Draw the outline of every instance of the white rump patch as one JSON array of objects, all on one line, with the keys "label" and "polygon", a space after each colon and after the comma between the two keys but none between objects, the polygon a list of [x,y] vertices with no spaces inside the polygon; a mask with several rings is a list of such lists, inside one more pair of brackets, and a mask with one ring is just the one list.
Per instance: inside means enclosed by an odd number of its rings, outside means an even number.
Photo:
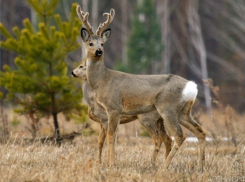
[{"label": "white rump patch", "polygon": [[182,92],[182,100],[187,101],[194,101],[196,98],[198,92],[197,88],[197,84],[196,84],[192,81],[188,81],[186,85]]}]

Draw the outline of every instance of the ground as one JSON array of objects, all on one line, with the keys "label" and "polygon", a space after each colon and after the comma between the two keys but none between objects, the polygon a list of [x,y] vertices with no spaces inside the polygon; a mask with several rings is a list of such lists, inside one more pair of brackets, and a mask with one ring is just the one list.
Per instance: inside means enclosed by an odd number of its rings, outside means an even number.
[{"label": "ground", "polygon": [[27,141],[21,138],[13,138],[6,143],[0,145],[0,181],[4,182],[11,181],[26,181],[30,182],[43,181],[53,182],[60,181],[78,182],[89,181],[109,181],[113,182],[132,181],[188,181],[245,181],[245,150],[243,138],[237,140],[237,147],[235,147],[231,141],[216,140],[207,142],[205,171],[202,175],[198,168],[198,152],[197,143],[185,141],[183,145],[173,160],[168,170],[163,170],[163,165],[165,148],[162,146],[155,166],[152,165],[150,159],[154,147],[152,141],[149,137],[118,137],[116,147],[117,166],[112,168],[107,167],[106,162],[106,145],[103,154],[103,162],[100,166],[96,163],[97,153],[97,136],[78,136],[72,142],[68,141],[62,143],[61,147],[48,143],[41,143],[38,141],[33,142]]},{"label": "ground", "polygon": [[[118,129],[118,136],[116,144],[116,152],[117,166],[111,168],[107,167],[106,158],[107,146],[104,147],[102,158],[103,163],[99,166],[96,162],[98,150],[97,143],[99,124],[91,121],[89,124],[94,129],[94,133],[83,132],[83,124],[75,124],[75,122],[67,122],[64,117],[59,116],[59,119],[62,135],[74,133],[83,133],[74,137],[69,137],[63,141],[60,147],[52,143],[47,139],[40,141],[39,139],[31,140],[30,124],[25,117],[11,117],[14,112],[7,112],[10,136],[5,142],[1,140],[5,130],[0,122],[0,182],[24,182],[93,182],[122,182],[126,181],[151,182],[170,182],[174,181],[189,182],[205,182],[209,181],[226,182],[245,181],[245,127],[244,123],[245,119],[245,114],[239,114],[234,112],[229,106],[221,110],[213,110],[211,115],[194,113],[193,116],[203,127],[206,131],[207,135],[206,156],[206,161],[204,173],[201,173],[198,166],[198,143],[193,141],[193,134],[183,128],[183,130],[187,138],[170,164],[169,169],[164,170],[163,166],[165,149],[163,144],[158,155],[156,165],[152,165],[151,158],[154,149],[154,145],[152,139],[146,136],[144,130],[142,133],[142,126],[137,121],[124,125],[120,125]],[[39,129],[37,135],[38,138],[45,138],[52,135],[53,131],[51,119],[44,118],[40,123]],[[12,122],[18,120],[20,122]]]}]

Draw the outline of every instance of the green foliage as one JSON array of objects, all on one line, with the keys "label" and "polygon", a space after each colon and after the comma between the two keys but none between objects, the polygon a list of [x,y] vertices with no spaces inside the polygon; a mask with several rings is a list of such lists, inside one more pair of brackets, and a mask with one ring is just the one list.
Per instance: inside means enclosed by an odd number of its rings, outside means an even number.
[{"label": "green foliage", "polygon": [[37,17],[38,15],[40,21],[43,22],[47,23],[50,18],[54,15],[54,11],[56,7],[60,0],[26,0],[26,1],[29,5],[37,14]]},{"label": "green foliage", "polygon": [[161,41],[161,35],[159,23],[157,22],[157,18],[155,9],[152,0],[143,0],[142,4],[139,4],[136,11],[136,14],[133,20],[132,26],[132,30],[131,34],[129,38],[127,53],[128,61],[127,65],[118,65],[118,68],[123,71],[126,70],[132,73],[151,73],[151,61],[159,61],[161,58],[161,52],[163,48]]},{"label": "green foliage", "polygon": [[[22,21],[24,28],[20,31],[18,27],[13,27],[12,31],[14,35],[4,27],[4,25],[0,24],[0,33],[5,37],[5,41],[1,41],[0,47],[7,50],[12,51],[17,53],[15,60],[16,69],[11,68],[5,64],[4,71],[0,73],[0,85],[8,89],[7,100],[12,102],[21,106],[21,108],[17,110],[18,113],[25,114],[34,114],[40,117],[62,113],[70,117],[70,115],[75,111],[80,112],[87,109],[81,104],[82,94],[82,90],[76,87],[73,80],[68,72],[67,65],[65,61],[67,54],[75,50],[80,47],[76,40],[81,24],[79,20],[75,16],[75,12],[76,4],[72,4],[70,18],[66,21],[62,21],[59,15],[54,15],[54,9],[59,1],[57,0],[39,0],[26,0],[33,10],[34,9],[38,16],[43,18],[38,22],[38,27],[36,30],[28,18]],[[57,24],[53,26],[49,26],[49,22],[53,19]]]}]

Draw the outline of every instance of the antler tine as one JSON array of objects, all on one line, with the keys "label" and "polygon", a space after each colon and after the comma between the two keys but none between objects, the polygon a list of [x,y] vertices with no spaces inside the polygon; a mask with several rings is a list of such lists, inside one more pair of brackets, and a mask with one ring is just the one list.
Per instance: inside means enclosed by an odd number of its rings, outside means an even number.
[{"label": "antler tine", "polygon": [[77,13],[77,14],[79,18],[83,24],[88,30],[90,34],[90,35],[94,35],[92,26],[90,24],[88,20],[89,14],[88,12],[84,13],[81,9],[82,8],[78,5],[76,9]]},{"label": "antler tine", "polygon": [[113,20],[115,15],[115,11],[116,10],[112,9],[111,8],[110,13],[105,13],[102,15],[107,17],[107,19],[104,23],[100,23],[100,24],[96,32],[96,35],[101,36],[102,32],[106,29]]}]

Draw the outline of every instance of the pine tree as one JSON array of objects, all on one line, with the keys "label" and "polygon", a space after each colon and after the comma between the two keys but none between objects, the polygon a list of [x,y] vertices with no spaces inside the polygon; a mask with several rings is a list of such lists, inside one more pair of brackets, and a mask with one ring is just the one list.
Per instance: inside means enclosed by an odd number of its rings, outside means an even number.
[{"label": "pine tree", "polygon": [[[18,53],[15,59],[15,64],[16,68],[11,68],[7,65],[4,66],[4,71],[0,73],[0,86],[5,87],[8,92],[7,95],[7,99],[20,106],[16,111],[19,113],[29,115],[35,118],[40,118],[44,116],[52,116],[54,124],[57,139],[60,139],[60,133],[57,115],[61,113],[65,114],[69,118],[74,110],[78,112],[84,112],[85,108],[81,103],[82,94],[81,89],[77,89],[74,85],[74,81],[68,73],[67,65],[65,61],[68,53],[73,51],[80,47],[76,40],[78,35],[81,24],[75,13],[76,4],[72,4],[71,11],[68,21],[62,21],[59,14],[54,15],[55,6],[59,3],[59,0],[26,0],[30,7],[36,12],[38,19],[38,29],[34,28],[29,19],[22,20],[24,28],[20,31],[18,27],[13,27],[12,33],[5,28],[3,24],[0,24],[0,33],[5,37],[5,41],[1,41],[0,47],[7,50]],[[55,21],[54,25],[50,24]]]},{"label": "pine tree", "polygon": [[136,13],[132,23],[132,31],[129,39],[127,51],[128,61],[127,65],[121,67],[121,70],[126,71],[132,73],[152,73],[152,67],[151,63],[155,61],[159,61],[161,58],[161,53],[163,46],[161,42],[161,36],[159,23],[157,22],[157,18],[155,9],[152,0],[144,0],[140,3],[138,3]]}]

